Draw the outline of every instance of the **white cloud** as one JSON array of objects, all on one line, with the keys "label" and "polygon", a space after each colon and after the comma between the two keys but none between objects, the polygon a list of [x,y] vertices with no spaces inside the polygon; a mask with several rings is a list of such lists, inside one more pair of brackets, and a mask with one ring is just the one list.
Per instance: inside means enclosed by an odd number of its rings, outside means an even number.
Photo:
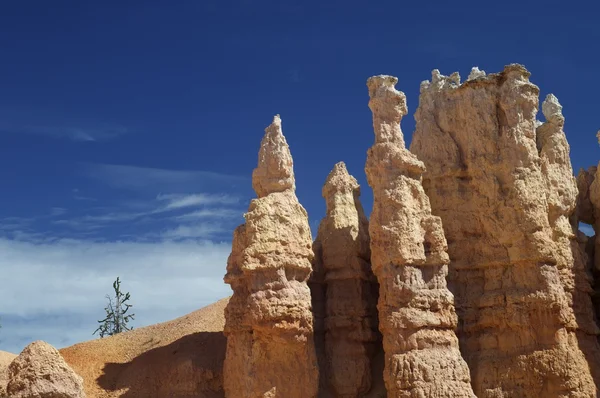
[{"label": "white cloud", "polygon": [[196,220],[210,218],[228,218],[241,217],[243,213],[237,210],[232,209],[220,208],[210,208],[208,209],[203,209],[183,214],[174,218],[177,220]]},{"label": "white cloud", "polygon": [[230,294],[230,288],[221,281],[225,271],[226,260],[230,250],[230,243],[199,242],[188,240],[178,242],[168,241],[153,243],[129,242],[99,242],[80,240],[57,240],[45,242],[20,241],[0,238],[0,266],[2,285],[0,292],[0,315],[3,327],[0,331],[0,349],[16,353],[32,340],[41,339],[59,347],[70,345],[82,340],[94,338],[91,334],[97,326],[95,321],[102,318],[106,294],[111,293],[112,283],[117,276],[121,277],[123,290],[131,293],[136,319],[132,325],[138,327],[168,320],[184,314]]},{"label": "white cloud", "polygon": [[166,206],[159,210],[162,211],[166,211],[170,210],[203,205],[224,204],[234,204],[239,202],[238,198],[223,194],[205,194],[202,193],[198,194],[159,194],[156,199],[168,202]]},{"label": "white cloud", "polygon": [[161,192],[180,193],[192,190],[205,191],[207,186],[229,186],[246,182],[248,178],[208,171],[174,170],[122,165],[100,164],[85,164],[81,171],[87,176],[115,188],[138,191],[144,191],[149,190]]},{"label": "white cloud", "polygon": [[206,239],[218,234],[227,232],[227,230],[221,226],[213,223],[205,223],[207,224],[193,225],[180,225],[175,228],[166,230],[159,235],[163,238],[173,240],[190,239],[199,238]]}]

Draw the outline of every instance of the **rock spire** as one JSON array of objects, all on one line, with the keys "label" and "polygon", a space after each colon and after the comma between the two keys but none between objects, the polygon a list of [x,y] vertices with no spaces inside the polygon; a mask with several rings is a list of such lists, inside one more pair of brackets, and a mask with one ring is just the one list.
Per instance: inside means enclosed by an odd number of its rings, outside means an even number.
[{"label": "rock spire", "polygon": [[258,167],[253,171],[253,186],[259,198],[251,200],[248,212],[244,215],[246,222],[234,231],[232,251],[227,264],[227,272],[223,280],[233,288],[233,295],[225,310],[226,323],[224,331],[228,338],[224,372],[224,389],[227,398],[250,397],[312,398],[317,396],[318,382],[318,370],[313,339],[313,326],[310,291],[306,282],[312,270],[311,263],[313,259],[312,240],[306,211],[299,203],[295,193],[293,163],[287,143],[282,133],[280,116],[275,116],[273,122],[266,130],[259,153]]},{"label": "rock spire", "polygon": [[360,202],[360,188],[356,179],[349,174],[344,163],[340,162],[336,164],[326,180],[322,193],[326,201],[326,215],[320,224],[315,245],[319,249],[314,251],[322,270],[322,278],[326,293],[324,317],[325,332],[324,369],[321,369],[321,377],[328,381],[324,387],[329,389],[335,397],[356,398],[365,396],[372,386],[372,363],[380,338],[377,328],[377,304],[378,286],[370,266],[370,251],[368,229],[368,221]]},{"label": "rock spire", "polygon": [[421,184],[421,176],[425,168],[422,162],[406,149],[399,122],[407,112],[405,95],[394,88],[398,78],[382,75],[369,78],[367,82],[370,97],[369,106],[372,111],[376,142],[369,150],[365,169],[368,181],[373,190],[374,202],[369,228],[371,240],[371,259],[374,272],[380,285],[378,309],[379,313],[379,328],[382,334],[385,359],[384,377],[389,397],[454,397],[474,397],[470,384],[469,370],[459,351],[458,340],[454,332],[457,323],[453,296],[445,285],[449,258],[440,218],[431,214],[430,204]]}]

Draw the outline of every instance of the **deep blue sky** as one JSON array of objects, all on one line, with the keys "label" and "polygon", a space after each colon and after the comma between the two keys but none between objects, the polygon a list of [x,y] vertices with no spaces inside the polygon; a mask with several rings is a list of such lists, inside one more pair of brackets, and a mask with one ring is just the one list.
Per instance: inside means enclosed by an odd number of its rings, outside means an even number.
[{"label": "deep blue sky", "polygon": [[[141,325],[170,318],[227,294],[229,288],[220,286],[232,228],[238,223],[252,195],[250,177],[265,127],[278,112],[294,158],[298,197],[309,213],[313,229],[325,212],[320,187],[334,163],[343,159],[362,185],[365,208],[370,212],[371,196],[363,172],[367,149],[374,141],[365,82],[369,76],[382,73],[399,76],[398,89],[407,93],[409,113],[401,125],[410,143],[420,82],[429,79],[435,67],[446,75],[458,70],[464,80],[473,65],[492,73],[513,62],[523,63],[532,73],[531,80],[542,89],[541,100],[552,91],[563,105],[574,168],[595,164],[599,159],[595,133],[600,127],[600,81],[597,77],[600,54],[597,2],[449,2],[250,0],[224,1],[5,1],[0,4],[0,173],[1,184],[0,229],[8,255],[0,256],[0,281],[20,269],[26,275],[39,271],[51,279],[50,264],[73,264],[58,282],[49,283],[54,290],[76,289],[79,273],[92,266],[85,259],[94,252],[94,265],[101,269],[106,262],[133,261],[127,283],[143,285],[143,276],[132,270],[147,269],[153,265],[135,263],[141,244],[145,254],[166,243],[174,253],[208,258],[205,252],[188,251],[189,239],[222,245],[210,272],[219,288],[212,294],[191,296],[184,304],[167,306],[159,318],[139,315]],[[53,320],[43,306],[9,309],[5,299],[23,297],[23,280],[11,276],[14,289],[0,298],[0,310],[4,327],[0,333],[0,349],[18,350],[28,338],[46,338],[43,331]],[[102,317],[102,299],[119,270],[99,276],[92,320]],[[178,261],[164,259],[165,274],[178,275]],[[66,340],[48,337],[54,344],[63,345],[87,335],[87,331]],[[18,324],[28,331],[35,325],[40,334],[11,334]],[[83,330],[89,329],[76,311],[70,317]],[[44,298],[53,295],[41,287],[35,290]],[[137,297],[155,297],[154,292],[138,293]],[[178,284],[174,279],[171,286],[165,282],[165,293]]]}]

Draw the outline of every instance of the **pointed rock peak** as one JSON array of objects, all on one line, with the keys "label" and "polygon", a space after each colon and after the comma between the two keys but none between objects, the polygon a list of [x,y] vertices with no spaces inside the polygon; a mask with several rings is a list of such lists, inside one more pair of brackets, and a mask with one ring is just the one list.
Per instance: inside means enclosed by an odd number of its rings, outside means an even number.
[{"label": "pointed rock peak", "polygon": [[322,192],[324,198],[328,198],[333,194],[337,192],[349,192],[353,191],[360,195],[360,187],[356,179],[348,173],[346,166],[344,162],[338,162],[329,174],[324,185]]},{"label": "pointed rock peak", "polygon": [[268,132],[272,132],[274,134],[283,136],[281,125],[282,125],[281,120],[280,114],[276,114],[273,118],[272,124],[268,126],[265,130],[268,134]]},{"label": "pointed rock peak", "polygon": [[293,168],[293,160],[286,140],[283,134],[281,126],[281,119],[279,115],[275,115],[271,124],[265,130],[265,134],[261,142],[258,159],[258,166],[254,169],[252,179],[252,185],[259,198],[275,192],[281,192],[288,189],[295,190],[295,182]]},{"label": "pointed rock peak", "polygon": [[471,70],[471,71],[467,79],[467,81],[474,80],[481,77],[485,77],[486,76],[486,72],[484,70],[480,70],[477,66],[474,66]]},{"label": "pointed rock peak", "polygon": [[542,111],[546,121],[551,123],[560,125],[564,124],[564,117],[562,113],[562,107],[558,100],[558,98],[552,94],[548,94],[545,99],[542,105]]},{"label": "pointed rock peak", "polygon": [[372,76],[367,81],[367,85],[370,97],[369,106],[373,114],[373,122],[376,139],[376,143],[391,142],[396,143],[404,147],[405,145],[403,135],[400,126],[400,121],[407,113],[406,97],[404,93],[395,89],[395,84],[399,81],[396,77],[385,75]]},{"label": "pointed rock peak", "polygon": [[596,135],[596,137],[598,141],[598,142],[600,146],[600,131],[599,129]]}]

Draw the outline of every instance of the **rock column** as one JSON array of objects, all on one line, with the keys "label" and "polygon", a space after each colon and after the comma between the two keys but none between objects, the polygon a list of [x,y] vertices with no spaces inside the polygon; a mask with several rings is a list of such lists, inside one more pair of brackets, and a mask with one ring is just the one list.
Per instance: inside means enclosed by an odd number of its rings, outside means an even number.
[{"label": "rock column", "polygon": [[372,362],[379,336],[377,329],[377,303],[378,286],[371,269],[368,227],[368,222],[359,199],[360,188],[355,178],[348,174],[345,164],[341,162],[334,166],[325,183],[322,193],[326,201],[327,210],[325,218],[321,221],[315,246],[321,250],[315,250],[315,255],[320,257],[318,263],[322,266],[324,283],[326,290],[325,313],[325,372],[321,369],[322,376],[327,380],[326,386],[337,398],[354,398],[363,397],[370,390],[372,383]]},{"label": "rock column", "polygon": [[519,64],[508,65],[500,74],[476,74],[461,85],[457,72],[447,78],[434,69],[431,82],[422,82],[419,108],[415,116],[417,123],[410,150],[427,165],[423,185],[430,198],[433,212],[442,218],[450,256],[449,286],[455,295],[460,322],[458,332],[462,352],[470,367],[475,394],[481,398],[596,397],[596,390],[590,369],[597,368],[598,347],[595,341],[597,329],[592,320],[589,282],[585,276],[583,258],[569,220],[575,208],[576,188],[568,155],[569,148],[562,130],[563,119],[558,101],[550,96],[542,108],[547,120],[544,124],[537,122],[539,88],[529,81],[529,72]]},{"label": "rock column", "polygon": [[313,324],[310,292],[306,281],[312,270],[311,263],[313,259],[312,240],[306,212],[296,198],[292,156],[281,129],[281,121],[278,114],[267,129],[260,148],[258,166],[253,173],[253,186],[258,198],[251,201],[248,212],[244,215],[246,223],[235,229],[231,254],[228,260],[227,273],[224,279],[233,288],[233,295],[225,311],[226,323],[224,331],[228,339],[226,357],[224,365],[224,386],[226,398],[246,398],[311,398],[316,397],[318,388],[318,371],[313,338]]},{"label": "rock column", "polygon": [[373,270],[380,284],[378,308],[379,312],[379,327],[382,334],[385,357],[384,377],[389,398],[453,397],[473,397],[468,368],[459,351],[457,338],[454,331],[457,325],[453,296],[447,288],[446,279],[449,256],[440,218],[432,215],[429,200],[422,187],[421,180],[425,168],[422,162],[406,149],[399,122],[407,112],[405,95],[394,88],[398,78],[387,76],[373,76],[367,82],[370,97],[369,106],[372,111],[375,134],[375,145],[369,149],[365,171],[374,196],[374,204],[369,226]]}]

